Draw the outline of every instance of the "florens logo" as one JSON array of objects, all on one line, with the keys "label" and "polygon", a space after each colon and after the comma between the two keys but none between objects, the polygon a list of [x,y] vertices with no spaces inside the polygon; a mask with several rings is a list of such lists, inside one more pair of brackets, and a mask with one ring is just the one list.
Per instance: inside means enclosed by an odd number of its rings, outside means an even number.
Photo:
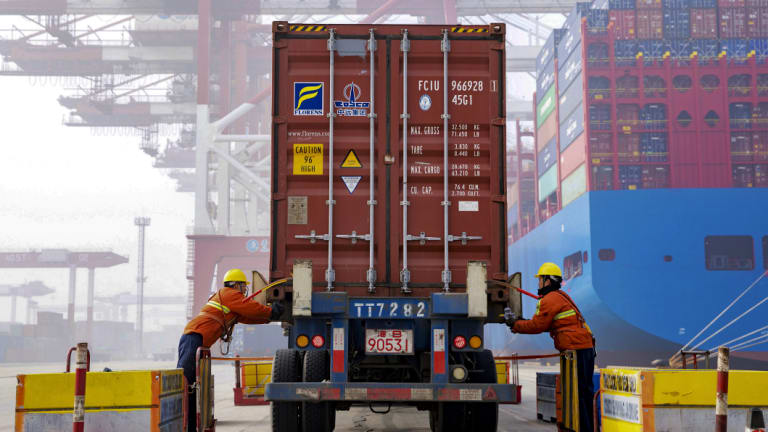
[{"label": "florens logo", "polygon": [[324,83],[320,82],[294,82],[294,115],[301,116],[322,116],[324,111]]}]

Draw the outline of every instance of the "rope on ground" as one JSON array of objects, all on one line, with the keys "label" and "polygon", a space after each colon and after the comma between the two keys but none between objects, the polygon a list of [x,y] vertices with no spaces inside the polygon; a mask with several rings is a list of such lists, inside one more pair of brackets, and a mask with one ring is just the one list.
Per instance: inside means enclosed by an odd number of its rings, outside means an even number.
[{"label": "rope on ground", "polygon": [[[729,310],[736,303],[754,287],[764,277],[768,275],[768,271],[765,271],[751,284],[740,294],[724,309],[700,331],[683,346],[673,357],[674,358],[680,355],[680,352],[687,350],[690,345],[708,329]],[[704,341],[700,342],[693,349],[699,346],[709,339],[705,339]]]}]

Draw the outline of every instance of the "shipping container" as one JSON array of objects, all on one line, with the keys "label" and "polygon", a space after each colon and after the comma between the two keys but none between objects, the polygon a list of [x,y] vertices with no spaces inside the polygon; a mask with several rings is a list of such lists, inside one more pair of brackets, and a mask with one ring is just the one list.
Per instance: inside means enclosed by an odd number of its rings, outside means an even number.
[{"label": "shipping container", "polygon": [[554,87],[556,73],[554,69],[554,62],[552,62],[543,69],[537,72],[537,79],[536,102],[540,104],[542,99],[547,96],[549,89]]},{"label": "shipping container", "polygon": [[616,78],[615,93],[617,99],[636,98],[639,96],[639,78],[635,75],[630,75],[630,71],[625,70],[623,75]]},{"label": "shipping container", "polygon": [[[768,59],[768,39],[764,38],[759,39],[752,39],[748,40],[748,52],[753,54],[757,59],[759,63],[764,64],[766,63],[766,59]],[[762,28],[764,32],[768,33],[765,27]],[[768,21],[763,21],[766,25],[768,25]]]},{"label": "shipping container", "polygon": [[545,173],[541,174],[538,180],[538,201],[541,202],[546,200],[548,196],[555,192],[557,188],[558,184],[558,176],[557,165],[556,163],[551,167]]},{"label": "shipping container", "polygon": [[[612,137],[611,133],[602,132],[594,133],[594,132],[589,135],[588,139],[590,148],[591,162],[593,164],[609,164],[613,163],[613,155],[614,153]],[[623,133],[618,136],[624,135]]]},{"label": "shipping container", "polygon": [[636,2],[636,6],[638,10],[654,9],[660,9],[664,6],[662,6],[662,1],[660,0],[637,0]]},{"label": "shipping container", "polygon": [[695,8],[708,8],[713,9],[717,8],[717,0],[690,0],[690,8],[694,9]]},{"label": "shipping container", "polygon": [[556,137],[558,129],[557,116],[551,115],[542,125],[537,131],[536,136],[537,148],[537,152],[541,151],[550,140]]},{"label": "shipping container", "polygon": [[589,42],[587,46],[587,67],[595,69],[598,68],[609,68],[611,59],[610,52],[610,48],[608,44],[603,42]]},{"label": "shipping container", "polygon": [[559,108],[559,115],[562,120],[571,114],[575,110],[578,105],[583,103],[584,94],[583,83],[583,79],[580,74],[572,83],[570,87],[567,88],[562,92],[558,102]]},{"label": "shipping container", "polygon": [[720,53],[720,41],[716,39],[702,39],[691,41],[693,50],[692,55],[695,54],[698,58],[699,64],[707,64],[709,60],[715,59]]},{"label": "shipping container", "polygon": [[744,7],[747,5],[746,4],[745,0],[717,0],[718,6],[719,8],[738,7]]},{"label": "shipping container", "polygon": [[[630,133],[639,127],[640,109],[637,104],[618,104],[616,107],[616,124],[619,130],[623,133]],[[595,124],[591,123],[594,129]]]},{"label": "shipping container", "polygon": [[634,8],[620,9],[613,9],[609,11],[611,30],[611,34],[615,40],[635,39],[637,37],[636,28],[636,12]]},{"label": "shipping container", "polygon": [[664,17],[662,9],[638,9],[636,15],[637,37],[642,40],[653,39],[661,39],[665,36],[663,34],[664,28]]},{"label": "shipping container", "polygon": [[690,8],[690,4],[691,0],[662,0],[662,4],[663,8],[668,9],[682,9],[686,10]]},{"label": "shipping container", "polygon": [[644,162],[668,162],[668,144],[667,133],[652,132],[650,133],[641,133],[640,147],[641,161]]},{"label": "shipping container", "polygon": [[667,129],[667,108],[665,104],[646,104],[640,112],[640,120],[643,124],[643,128],[649,130],[658,130]]},{"label": "shipping container", "polygon": [[617,135],[617,158],[619,163],[633,163],[640,162],[640,144],[641,138],[639,133],[622,133]]},{"label": "shipping container", "polygon": [[590,128],[593,130],[610,130],[612,123],[611,109],[610,105],[598,104],[590,104],[589,109],[589,116]]},{"label": "shipping container", "polygon": [[666,7],[663,11],[663,24],[664,28],[663,33],[665,39],[686,39],[691,37],[691,30],[690,11],[687,9],[667,9]]},{"label": "shipping container", "polygon": [[611,91],[611,83],[609,78],[605,76],[590,76],[587,81],[589,100],[594,101],[606,101],[610,97]]},{"label": "shipping container", "polygon": [[768,0],[746,0],[745,2],[745,6],[748,7],[768,7]]},{"label": "shipping container", "polygon": [[636,9],[636,0],[609,0],[609,10],[632,10]]},{"label": "shipping container", "polygon": [[537,105],[537,127],[541,128],[544,123],[548,120],[550,116],[554,111],[556,107],[557,101],[556,91],[556,87],[557,86],[553,85],[546,91],[545,95]]},{"label": "shipping container", "polygon": [[560,157],[561,169],[561,178],[564,178],[571,174],[579,165],[583,164],[586,159],[586,145],[587,143],[586,134],[582,134],[574,140],[571,146],[562,152]]},{"label": "shipping container", "polygon": [[562,37],[565,33],[565,30],[561,29],[555,29],[544,44],[537,57],[537,71],[547,69],[546,66],[555,58],[557,58],[557,47]]},{"label": "shipping container", "polygon": [[559,95],[563,95],[577,77],[581,77],[581,72],[584,66],[581,44],[580,43],[566,60],[558,59],[558,81]]},{"label": "shipping container", "polygon": [[730,129],[752,129],[752,103],[745,103],[739,102],[729,104],[729,113]]},{"label": "shipping container", "polygon": [[557,142],[556,138],[552,138],[548,143],[542,150],[538,152],[537,159],[537,168],[539,173],[543,173],[547,171],[550,167],[556,163],[557,159]]},{"label": "shipping container", "polygon": [[723,39],[743,38],[747,37],[747,29],[746,27],[747,19],[746,7],[729,7],[720,5],[719,14],[719,37]]},{"label": "shipping container", "polygon": [[593,162],[591,169],[591,186],[593,190],[614,190],[614,167],[610,165],[605,166],[601,165],[595,165]]},{"label": "shipping container", "polygon": [[[505,201],[490,201],[490,197],[506,194],[502,158],[506,147],[502,129],[491,124],[494,118],[504,117],[503,87],[493,92],[504,80],[504,50],[490,49],[505,39],[503,27],[497,24],[479,27],[487,32],[469,36],[452,33],[448,69],[449,81],[443,81],[442,26],[409,26],[410,51],[401,51],[402,26],[376,25],[375,52],[367,51],[369,25],[337,26],[335,64],[329,64],[329,32],[293,32],[286,23],[274,23],[275,37],[283,42],[274,44],[273,104],[275,131],[272,136],[274,170],[273,195],[282,197],[272,204],[271,279],[289,277],[296,259],[312,260],[312,280],[325,284],[330,242],[321,235],[329,232],[329,193],[337,200],[331,211],[334,232],[331,247],[337,287],[353,295],[367,295],[368,242],[347,236],[351,233],[369,233],[369,199],[378,201],[374,214],[374,266],[379,295],[398,294],[402,259],[402,200],[409,200],[408,233],[442,238],[443,206],[443,136],[450,151],[447,170],[451,205],[448,220],[450,234],[465,232],[478,240],[451,243],[449,264],[455,283],[465,283],[468,259],[485,261],[490,275],[506,273],[505,246],[495,239],[502,238],[507,223],[497,207]],[[408,243],[410,279],[415,295],[426,296],[436,288],[440,290],[444,243],[428,240]],[[403,76],[404,54],[418,65]],[[335,113],[333,139],[328,134],[328,112]],[[371,143],[368,113],[377,113]],[[404,170],[408,175],[408,196],[401,196]],[[443,128],[442,112],[451,114],[450,131]],[[403,111],[411,114],[404,132],[399,119]],[[407,167],[401,155],[406,137],[408,154]],[[555,108],[554,87],[551,92],[549,114]],[[443,92],[447,92],[448,107],[443,107]],[[410,97],[402,101],[404,84]],[[333,173],[332,188],[329,192],[329,175]],[[370,183],[374,181],[373,196],[369,194]],[[375,94],[368,93],[372,80]],[[370,168],[375,168],[374,178],[370,178]],[[372,54],[375,68],[370,70]]]},{"label": "shipping container", "polygon": [[733,132],[731,135],[731,162],[752,162],[755,158],[753,143],[753,134],[748,132]]},{"label": "shipping container", "polygon": [[763,38],[768,37],[768,7],[749,7],[746,9],[747,15],[747,26],[746,33],[748,38]]},{"label": "shipping container", "polygon": [[577,168],[567,177],[562,182],[561,188],[562,202],[563,207],[565,207],[577,198],[585,193],[587,188],[587,169],[586,164],[582,164]]},{"label": "shipping container", "polygon": [[691,37],[695,39],[712,39],[718,37],[718,27],[717,10],[714,8],[708,8],[704,9],[690,9],[690,15]]},{"label": "shipping container", "polygon": [[755,157],[755,161],[768,161],[768,130],[764,130],[762,131],[754,131],[752,134],[752,140],[753,152]]},{"label": "shipping container", "polygon": [[582,134],[585,125],[584,120],[584,104],[579,104],[575,111],[569,115],[566,119],[561,122],[560,127],[560,148],[561,152],[568,148],[578,136]]}]

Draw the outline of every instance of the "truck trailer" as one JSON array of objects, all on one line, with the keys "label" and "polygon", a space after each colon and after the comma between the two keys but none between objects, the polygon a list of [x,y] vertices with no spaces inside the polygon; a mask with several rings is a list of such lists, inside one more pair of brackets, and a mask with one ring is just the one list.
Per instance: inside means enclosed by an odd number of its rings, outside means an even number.
[{"label": "truck trailer", "polygon": [[323,24],[273,22],[270,281],[290,278],[288,283],[271,288],[267,299],[287,305],[281,320],[288,333],[288,348],[276,351],[271,382],[266,388],[266,399],[271,401],[272,431],[333,431],[336,412],[359,404],[384,413],[393,405],[410,405],[430,412],[430,426],[437,431],[496,431],[499,403],[519,402],[519,386],[497,383],[493,353],[483,343],[485,323],[501,323],[506,306],[521,315],[520,274],[507,275],[506,233],[505,26],[497,23],[483,26]]}]

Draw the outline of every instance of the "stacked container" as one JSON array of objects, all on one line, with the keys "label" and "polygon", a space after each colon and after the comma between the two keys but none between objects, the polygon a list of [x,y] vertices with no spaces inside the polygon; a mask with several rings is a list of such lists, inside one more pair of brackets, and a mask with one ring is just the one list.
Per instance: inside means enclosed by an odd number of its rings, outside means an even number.
[{"label": "stacked container", "polygon": [[547,46],[559,39],[552,63],[538,64],[539,84],[536,96],[537,133],[536,138],[536,215],[538,224],[589,190],[628,190],[665,188],[768,187],[768,0],[611,0],[598,3],[577,3],[562,28],[552,35]]}]

